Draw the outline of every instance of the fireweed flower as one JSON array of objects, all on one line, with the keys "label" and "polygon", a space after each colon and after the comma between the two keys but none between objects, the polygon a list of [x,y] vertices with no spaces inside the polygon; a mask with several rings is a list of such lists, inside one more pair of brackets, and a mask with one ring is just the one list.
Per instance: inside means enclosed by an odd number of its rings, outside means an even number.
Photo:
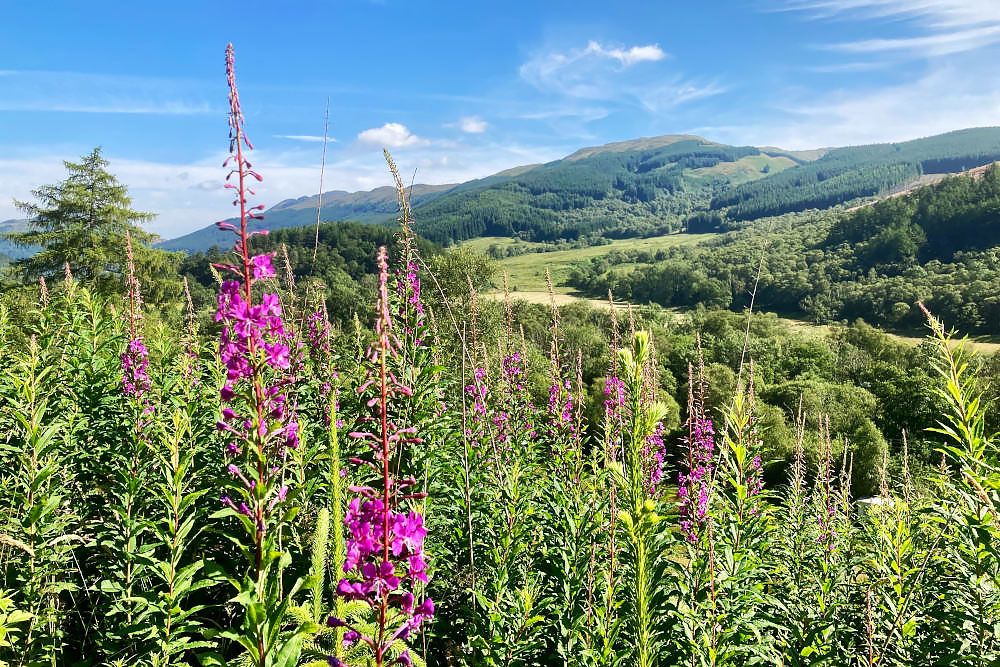
[{"label": "fireweed flower", "polygon": [[129,342],[121,356],[122,390],[124,395],[136,401],[142,408],[143,414],[152,411],[152,405],[145,396],[152,386],[148,373],[149,360],[146,346],[139,330],[142,318],[142,300],[139,283],[136,274],[131,236],[126,232],[126,280],[127,320],[129,331]]},{"label": "fireweed flower", "polygon": [[287,490],[278,484],[278,473],[288,449],[299,447],[297,422],[287,404],[285,391],[289,382],[286,373],[290,364],[289,336],[283,320],[281,302],[276,294],[265,293],[255,296],[254,284],[274,276],[273,253],[251,255],[250,240],[257,233],[249,230],[250,222],[261,219],[262,205],[249,207],[250,180],[262,181],[244,154],[253,148],[243,131],[243,121],[235,79],[232,45],[227,48],[227,75],[230,91],[230,155],[223,164],[230,167],[226,187],[235,191],[234,205],[240,209],[239,227],[221,221],[217,226],[236,235],[234,264],[220,264],[215,267],[230,278],[221,283],[215,319],[221,326],[218,350],[219,358],[226,370],[226,382],[220,392],[223,409],[217,428],[229,436],[226,451],[233,459],[243,457],[242,469],[234,463],[228,464],[242,501],[223,496],[222,503],[251,518],[256,528],[255,544],[258,554],[263,550],[270,513],[286,498]]},{"label": "fireweed flower", "polygon": [[680,473],[678,481],[678,490],[680,521],[681,530],[689,542],[698,542],[698,527],[704,523],[707,517],[711,480],[714,470],[713,460],[715,447],[713,422],[707,417],[692,415],[689,425],[690,433],[688,440],[688,471]]},{"label": "fireweed flower", "polygon": [[646,492],[652,498],[657,495],[658,487],[664,476],[665,456],[665,447],[663,439],[664,428],[662,422],[658,422],[653,433],[647,437],[642,452],[642,458],[646,483]]},{"label": "fireweed flower", "polygon": [[[365,602],[377,616],[374,632],[368,634],[339,617],[328,618],[328,626],[346,628],[344,643],[350,645],[360,642],[371,648],[377,667],[389,664],[408,665],[412,662],[407,652],[394,659],[388,656],[394,642],[407,639],[434,611],[434,603],[428,598],[418,602],[419,586],[427,583],[427,565],[423,545],[427,532],[420,512],[400,508],[405,501],[424,499],[425,493],[412,491],[417,482],[413,477],[399,478],[393,473],[393,458],[398,446],[421,443],[413,427],[401,427],[396,422],[392,403],[413,396],[413,391],[390,372],[389,361],[400,354],[401,343],[395,332],[389,302],[387,253],[383,246],[378,253],[379,291],[376,327],[377,339],[368,350],[369,377],[357,390],[361,400],[373,412],[362,420],[362,429],[348,435],[368,445],[371,451],[370,459],[353,458],[354,465],[368,467],[377,474],[378,482],[373,486],[351,486],[355,497],[350,500],[344,522],[347,529],[344,569],[346,576],[338,583],[337,594],[344,599]],[[330,657],[329,665],[343,665],[339,659]]]}]

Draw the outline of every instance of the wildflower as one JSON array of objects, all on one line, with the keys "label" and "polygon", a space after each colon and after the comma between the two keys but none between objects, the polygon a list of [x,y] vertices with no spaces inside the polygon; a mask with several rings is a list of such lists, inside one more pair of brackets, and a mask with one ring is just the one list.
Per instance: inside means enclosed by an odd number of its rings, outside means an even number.
[{"label": "wildflower", "polygon": [[690,433],[688,441],[688,472],[679,474],[678,491],[681,530],[689,542],[696,542],[698,538],[697,528],[705,521],[707,515],[711,480],[714,469],[713,459],[715,446],[714,439],[714,426],[710,419],[693,415],[690,421]]},{"label": "wildflower", "polygon": [[651,497],[655,497],[657,493],[657,487],[664,477],[665,454],[665,447],[663,439],[664,428],[662,422],[658,422],[653,433],[647,437],[642,452],[642,459],[646,484],[646,492]]},{"label": "wildflower", "polygon": [[[379,488],[368,486],[350,487],[356,495],[349,501],[344,523],[347,529],[344,571],[349,576],[338,581],[337,595],[347,600],[362,601],[378,614],[378,622],[370,636],[341,618],[331,617],[327,625],[346,628],[344,643],[348,645],[362,641],[374,651],[376,665],[382,666],[389,648],[396,640],[405,639],[434,613],[433,603],[427,598],[415,606],[416,586],[428,582],[423,544],[427,533],[420,512],[400,510],[401,503],[409,499],[423,498],[426,494],[410,491],[417,481],[412,478],[397,479],[390,464],[396,446],[420,442],[413,428],[398,427],[390,416],[390,402],[412,396],[413,390],[398,380],[389,369],[389,362],[399,354],[400,340],[396,337],[388,301],[388,262],[385,247],[379,250],[379,296],[376,325],[377,340],[370,347],[367,356],[372,365],[369,378],[357,389],[363,403],[375,412],[364,422],[373,425],[372,431],[358,430],[348,436],[367,443],[371,449],[372,460],[354,459],[356,465],[368,467],[379,472]],[[407,652],[394,661],[401,665],[410,664]],[[335,658],[329,664],[340,664]]]}]

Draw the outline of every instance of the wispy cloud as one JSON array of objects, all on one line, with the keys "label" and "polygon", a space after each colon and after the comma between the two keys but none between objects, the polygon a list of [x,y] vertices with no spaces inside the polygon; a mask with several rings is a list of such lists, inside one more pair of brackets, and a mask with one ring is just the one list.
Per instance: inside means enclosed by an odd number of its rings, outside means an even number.
[{"label": "wispy cloud", "polygon": [[362,143],[371,144],[389,148],[397,148],[430,145],[429,140],[416,136],[402,123],[389,122],[380,127],[367,129],[359,133],[357,137],[358,141]]},{"label": "wispy cloud", "polygon": [[9,71],[3,71],[4,85],[0,90],[0,111],[124,114],[191,115],[212,113],[218,110],[202,98],[201,85],[195,82],[169,79],[74,72],[39,71]]},{"label": "wispy cloud", "polygon": [[488,123],[483,119],[477,116],[467,116],[459,119],[458,126],[462,132],[473,134],[479,134],[485,132],[488,127]]},{"label": "wispy cloud", "polygon": [[1000,42],[1000,3],[995,0],[785,0],[778,7],[783,10],[802,12],[811,18],[818,20],[837,18],[871,21],[882,20],[885,25],[893,27],[894,33],[905,32],[882,38],[867,39],[830,44],[833,49],[855,53],[892,53],[920,58],[938,57],[976,50]]},{"label": "wispy cloud", "polygon": [[802,71],[814,73],[825,73],[836,74],[866,72],[882,69],[890,66],[890,63],[885,62],[873,61],[868,62],[863,61],[859,62],[848,62],[820,65],[808,65],[801,68]]},{"label": "wispy cloud", "polygon": [[319,135],[280,135],[273,135],[275,138],[308,143],[322,143],[326,141],[329,143],[336,143],[337,139],[333,137],[326,137]]},{"label": "wispy cloud", "polygon": [[961,128],[1000,125],[1000,74],[987,64],[976,65],[966,62],[934,65],[924,76],[900,84],[859,89],[843,89],[820,94],[810,93],[790,94],[781,108],[770,110],[767,118],[754,125],[737,124],[723,129],[716,136],[723,141],[749,142],[758,145],[776,145],[790,149],[800,149],[905,140],[942,133]]},{"label": "wispy cloud", "polygon": [[637,106],[652,111],[660,111],[686,102],[720,93],[725,88],[716,82],[689,80],[677,72],[663,72],[661,68],[641,67],[668,59],[668,55],[659,45],[607,46],[592,40],[585,47],[559,51],[547,51],[537,54],[520,66],[520,78],[542,93],[575,99]]},{"label": "wispy cloud", "polygon": [[994,25],[955,31],[950,31],[918,36],[869,39],[830,45],[834,49],[853,53],[908,52],[921,57],[934,57],[976,50],[1000,41],[1000,23]]}]

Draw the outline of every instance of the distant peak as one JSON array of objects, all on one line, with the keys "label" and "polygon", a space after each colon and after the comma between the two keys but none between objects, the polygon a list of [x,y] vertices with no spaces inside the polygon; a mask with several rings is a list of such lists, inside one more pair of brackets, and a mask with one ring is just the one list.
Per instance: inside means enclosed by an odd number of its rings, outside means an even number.
[{"label": "distant peak", "polygon": [[598,146],[583,148],[566,157],[567,160],[579,160],[596,154],[610,152],[624,152],[638,150],[654,149],[684,141],[697,141],[707,144],[717,143],[696,135],[682,134],[671,134],[651,137],[642,137],[634,139],[614,142]]}]

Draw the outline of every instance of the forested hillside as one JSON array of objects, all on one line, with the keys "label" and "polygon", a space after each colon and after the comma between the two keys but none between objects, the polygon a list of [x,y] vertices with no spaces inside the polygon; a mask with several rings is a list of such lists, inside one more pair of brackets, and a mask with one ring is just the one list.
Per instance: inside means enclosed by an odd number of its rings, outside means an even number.
[{"label": "forested hillside", "polygon": [[[418,232],[426,238],[444,245],[481,236],[506,236],[544,242],[650,236],[686,229],[708,232],[732,228],[747,220],[810,209],[823,209],[861,198],[886,194],[925,175],[958,172],[1000,159],[1000,128],[974,128],[906,142],[798,152],[772,148],[726,146],[692,135],[669,135],[626,141],[582,149],[562,159],[540,165],[527,165],[458,185],[414,185],[410,194]],[[321,220],[391,224],[395,214],[394,188],[384,187],[365,192],[330,192],[323,194]],[[273,230],[314,224],[319,197],[312,195],[282,202],[265,211],[264,227]],[[203,251],[225,242],[224,234],[211,224],[192,233],[158,244],[166,250]]]},{"label": "forested hillside", "polygon": [[899,143],[839,148],[830,151],[817,160],[755,182],[739,185],[713,197],[711,210],[722,212],[729,221],[747,220],[810,209],[822,209],[857,198],[885,193],[924,174],[955,173],[1000,160],[1000,128],[972,128],[927,138]]},{"label": "forested hillside", "polygon": [[611,289],[622,298],[684,308],[700,304],[741,310],[749,304],[759,264],[762,268],[756,294],[756,307],[804,317],[821,322],[860,319],[895,328],[918,327],[922,317],[915,305],[920,300],[965,331],[1000,334],[1000,168],[993,166],[978,176],[960,176],[850,212],[820,212],[793,214],[756,222],[752,227],[692,246],[665,249],[653,257],[636,252],[596,258],[575,272],[570,283],[583,291],[599,296]]},{"label": "forested hillside", "polygon": [[732,180],[743,181],[796,165],[788,156],[768,156],[756,148],[725,146],[696,137],[679,136],[676,140],[649,148],[640,143],[612,145],[610,150],[589,149],[560,160],[535,167],[519,174],[465,183],[446,195],[414,209],[419,234],[438,242],[458,241],[479,236],[520,236],[528,240],[549,241],[592,235],[620,237],[660,234],[680,229],[689,214],[707,206],[713,194],[724,190]]}]

